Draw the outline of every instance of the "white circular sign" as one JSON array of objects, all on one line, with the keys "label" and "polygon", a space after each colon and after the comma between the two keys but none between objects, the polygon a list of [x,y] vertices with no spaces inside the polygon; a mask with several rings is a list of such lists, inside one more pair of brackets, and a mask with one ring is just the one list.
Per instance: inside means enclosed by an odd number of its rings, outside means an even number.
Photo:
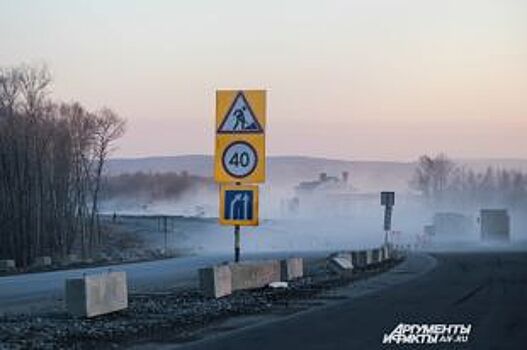
[{"label": "white circular sign", "polygon": [[227,146],[223,154],[222,161],[225,171],[230,175],[237,178],[243,178],[249,176],[256,168],[258,161],[258,157],[256,151],[252,145],[244,141],[236,141]]}]

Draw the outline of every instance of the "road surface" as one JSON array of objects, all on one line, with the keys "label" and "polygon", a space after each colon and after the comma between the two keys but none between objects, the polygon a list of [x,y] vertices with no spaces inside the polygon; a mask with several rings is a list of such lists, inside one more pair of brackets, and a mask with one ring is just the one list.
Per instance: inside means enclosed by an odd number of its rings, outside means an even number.
[{"label": "road surface", "polygon": [[[106,267],[89,268],[25,274],[0,277],[0,315],[7,312],[20,312],[39,311],[53,307],[62,307],[63,294],[65,279],[82,276],[84,273],[89,274],[111,270],[126,271],[129,286],[132,291],[159,290],[181,286],[195,285],[197,281],[197,269],[226,261],[232,261],[232,254],[211,254],[206,255],[168,259],[155,261],[117,265]],[[242,256],[242,260],[280,258],[293,256],[314,257],[322,257],[329,253],[328,252],[280,252],[253,254],[246,254]]]},{"label": "road surface", "polygon": [[[258,324],[218,335],[207,336],[202,340],[181,346],[186,349],[272,350],[369,349],[391,348],[456,349],[527,349],[527,253],[515,252],[486,252],[482,253],[435,253],[436,264],[430,271],[403,283],[392,283],[388,280],[377,279],[371,291],[360,296],[352,295],[358,290],[351,286],[339,292],[349,298],[275,321]],[[414,324],[469,324],[473,327],[466,343],[435,345],[382,345],[384,334],[389,334],[399,323]],[[384,279],[396,278],[388,273]],[[414,271],[407,271],[410,276]],[[403,276],[404,271],[398,271]],[[427,260],[421,262],[426,265]]]}]

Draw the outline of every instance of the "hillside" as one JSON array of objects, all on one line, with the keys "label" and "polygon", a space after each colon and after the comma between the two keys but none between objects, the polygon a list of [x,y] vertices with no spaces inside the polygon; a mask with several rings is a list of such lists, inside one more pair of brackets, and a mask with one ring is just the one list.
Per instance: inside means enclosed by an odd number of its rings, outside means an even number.
[{"label": "hillside", "polygon": [[[403,190],[407,189],[407,185],[412,176],[415,166],[415,162],[369,161],[352,161],[310,157],[296,156],[273,156],[268,158],[267,167],[268,182],[276,186],[293,186],[299,182],[317,178],[321,172],[325,172],[329,175],[340,176],[343,171],[348,171],[353,185],[358,189],[363,191],[384,189]],[[116,175],[126,173],[145,172],[150,173],[179,172],[186,171],[192,174],[203,176],[211,176],[213,171],[213,157],[208,155],[184,155],[182,156],[135,158],[126,159],[122,158],[109,160],[107,167],[107,175]],[[459,159],[455,163],[481,171],[490,166],[505,169],[513,169],[527,171],[527,160],[517,159]]]},{"label": "hillside", "polygon": [[[405,189],[414,168],[414,163],[371,161],[352,161],[294,156],[277,156],[268,158],[267,168],[268,182],[280,186],[291,186],[301,181],[316,179],[322,171],[331,175],[340,176],[343,171],[348,171],[352,182],[357,187],[362,190],[375,189],[381,186],[388,186],[394,189]],[[117,175],[125,173],[144,172],[177,172],[186,171],[192,174],[203,176],[211,176],[213,169],[213,156],[201,155],[186,155],[184,156],[139,158],[131,159],[111,159],[107,164],[107,175]]]}]

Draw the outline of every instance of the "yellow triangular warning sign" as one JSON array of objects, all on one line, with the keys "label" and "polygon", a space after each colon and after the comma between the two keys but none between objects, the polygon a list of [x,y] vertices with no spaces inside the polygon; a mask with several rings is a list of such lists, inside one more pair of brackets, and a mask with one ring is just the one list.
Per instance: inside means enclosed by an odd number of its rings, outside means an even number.
[{"label": "yellow triangular warning sign", "polygon": [[250,105],[242,92],[239,92],[236,97],[220,125],[217,131],[219,133],[263,133],[264,130],[258,121],[253,112]]}]

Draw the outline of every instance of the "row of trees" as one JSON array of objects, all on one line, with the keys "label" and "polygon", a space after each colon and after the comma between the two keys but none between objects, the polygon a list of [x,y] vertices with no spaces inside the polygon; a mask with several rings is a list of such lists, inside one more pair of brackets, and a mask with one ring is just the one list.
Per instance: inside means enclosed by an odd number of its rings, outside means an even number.
[{"label": "row of trees", "polygon": [[136,197],[146,198],[154,200],[177,199],[186,193],[195,189],[210,188],[211,191],[218,190],[211,178],[190,175],[184,171],[180,173],[175,172],[161,173],[149,173],[139,172],[132,174],[123,174],[105,178],[103,182],[103,198],[107,199],[122,198],[132,198]]},{"label": "row of trees", "polygon": [[107,108],[92,113],[78,103],[58,103],[49,99],[49,90],[52,79],[46,67],[23,66],[0,68],[0,258],[14,258],[19,266],[28,266],[38,255],[63,256],[70,253],[77,243],[84,257],[91,255],[101,239],[101,230],[98,221],[98,202],[104,165],[114,141],[124,133],[125,121]]},{"label": "row of trees", "polygon": [[411,186],[419,192],[432,203],[440,206],[445,205],[461,207],[470,207],[494,205],[498,205],[510,208],[527,208],[527,174],[517,170],[499,169],[488,167],[484,172],[478,172],[456,164],[443,153],[435,157],[424,155],[419,158]]}]

